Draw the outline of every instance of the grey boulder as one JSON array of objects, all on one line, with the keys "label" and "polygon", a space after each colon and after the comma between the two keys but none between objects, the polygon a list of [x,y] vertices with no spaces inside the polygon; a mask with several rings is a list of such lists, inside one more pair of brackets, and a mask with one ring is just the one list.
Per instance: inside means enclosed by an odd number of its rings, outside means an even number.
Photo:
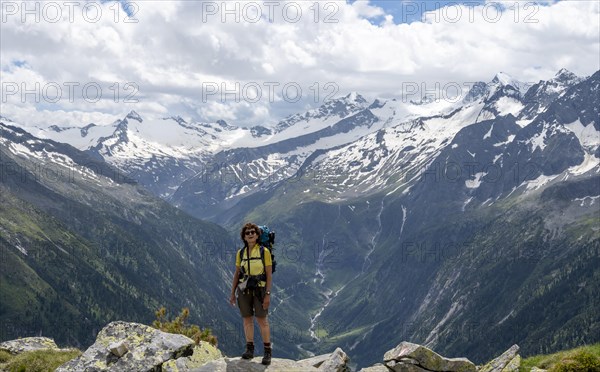
[{"label": "grey boulder", "polygon": [[421,345],[408,342],[402,342],[393,349],[385,353],[384,358],[384,363],[390,368],[398,372],[404,372],[421,371],[425,370],[432,371],[467,372],[476,372],[476,366],[466,358],[447,358],[443,357],[431,350]]},{"label": "grey boulder", "polygon": [[[94,344],[87,349],[82,355],[60,366],[56,372],[78,371],[158,371],[162,369],[162,364],[171,359],[187,356],[193,354],[194,341],[184,335],[167,333],[142,324],[117,321],[109,324],[100,331]],[[111,346],[118,346],[121,342],[125,342],[129,350],[120,357],[111,352]]]}]

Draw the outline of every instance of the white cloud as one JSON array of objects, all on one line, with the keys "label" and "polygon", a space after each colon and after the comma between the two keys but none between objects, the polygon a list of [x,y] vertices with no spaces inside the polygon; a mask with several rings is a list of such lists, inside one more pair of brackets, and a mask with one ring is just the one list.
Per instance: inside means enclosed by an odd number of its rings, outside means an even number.
[{"label": "white cloud", "polygon": [[[208,120],[225,119],[245,126],[268,123],[299,110],[332,92],[323,88],[333,82],[341,95],[354,90],[371,97],[401,93],[404,83],[415,82],[433,88],[435,83],[488,81],[499,71],[505,71],[524,82],[551,78],[560,68],[565,67],[580,75],[589,75],[600,68],[599,2],[565,1],[530,8],[504,9],[497,20],[491,3],[474,7],[458,5],[427,13],[425,22],[394,24],[390,15],[362,0],[353,3],[280,1],[270,10],[262,2],[240,1],[239,23],[231,13],[222,23],[222,13],[214,12],[223,2],[197,1],[137,1],[136,23],[125,23],[126,14],[113,3],[102,3],[102,15],[95,24],[85,20],[80,6],[75,9],[72,24],[63,7],[63,19],[56,23],[34,21],[32,16],[23,24],[20,12],[9,16],[5,10],[0,34],[2,83],[35,84],[78,82],[82,85],[92,82],[102,86],[102,100],[87,103],[79,90],[75,92],[74,103],[64,98],[55,104],[42,102],[35,111],[30,101],[23,103],[20,94],[9,96],[2,106],[2,115],[36,123],[51,121],[72,123],[92,117],[96,121],[120,117],[130,109]],[[258,84],[262,90],[262,101],[255,103],[242,97],[241,102],[216,94],[206,97],[206,88],[215,84],[229,87]],[[292,83],[301,88],[304,98],[297,103],[286,102],[282,86]],[[134,82],[140,89],[134,95],[138,103],[122,102],[133,90],[123,90],[127,82]],[[261,5],[262,20],[254,23],[248,18],[254,18],[256,6]],[[269,90],[266,84],[277,83],[269,103]],[[118,100],[114,96],[114,83],[119,83]],[[382,18],[380,25],[371,24],[370,19]],[[26,66],[16,67],[14,61],[26,61]]]},{"label": "white cloud", "polygon": [[355,1],[352,5],[352,7],[356,12],[359,17],[373,18],[385,15],[385,13],[383,9],[379,7],[373,6],[367,1]]}]

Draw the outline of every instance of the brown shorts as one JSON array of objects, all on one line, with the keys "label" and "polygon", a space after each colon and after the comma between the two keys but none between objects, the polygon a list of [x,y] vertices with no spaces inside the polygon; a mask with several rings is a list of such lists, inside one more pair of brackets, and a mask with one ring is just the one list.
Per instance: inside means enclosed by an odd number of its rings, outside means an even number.
[{"label": "brown shorts", "polygon": [[263,309],[262,305],[262,301],[265,295],[265,287],[261,287],[259,288],[246,290],[242,292],[238,290],[238,294],[237,301],[240,312],[242,317],[249,317],[254,316],[262,318],[267,316],[268,310]]}]

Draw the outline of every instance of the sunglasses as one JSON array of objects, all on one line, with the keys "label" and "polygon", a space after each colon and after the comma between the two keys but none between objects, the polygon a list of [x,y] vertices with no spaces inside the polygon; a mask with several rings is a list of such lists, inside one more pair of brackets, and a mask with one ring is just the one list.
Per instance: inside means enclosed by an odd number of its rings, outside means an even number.
[{"label": "sunglasses", "polygon": [[256,234],[256,230],[249,230],[245,232],[246,237],[247,236],[251,235],[255,235]]}]

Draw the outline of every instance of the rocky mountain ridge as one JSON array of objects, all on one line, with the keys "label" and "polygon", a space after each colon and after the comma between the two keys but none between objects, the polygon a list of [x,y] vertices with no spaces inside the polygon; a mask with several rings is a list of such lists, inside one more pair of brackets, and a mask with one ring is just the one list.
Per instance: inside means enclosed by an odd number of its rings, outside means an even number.
[{"label": "rocky mountain ridge", "polygon": [[[425,121],[436,116],[449,116],[476,104],[480,105],[474,118],[461,117],[463,121],[476,122],[492,119],[498,115],[519,114],[519,122],[531,120],[569,87],[583,80],[563,68],[550,81],[541,81],[529,89],[530,85],[519,82],[504,73],[499,73],[489,83],[479,82],[474,84],[462,100],[453,102],[433,98],[416,104],[402,101],[377,99],[370,103],[357,92],[328,101],[316,109],[290,116],[271,128],[262,127],[240,128],[220,120],[214,123],[187,122],[179,116],[159,118],[146,117],[133,111],[111,125],[101,126],[91,123],[76,127],[29,127],[27,123],[15,123],[36,136],[70,144],[81,150],[88,151],[114,165],[162,198],[171,199],[175,205],[187,204],[188,192],[200,194],[203,205],[218,207],[225,200],[225,208],[241,198],[293,176],[311,156],[316,156],[322,151],[349,144],[364,136],[382,129],[405,125],[415,120]],[[237,182],[216,193],[194,183],[204,183],[207,178],[217,179],[228,178]]]}]

